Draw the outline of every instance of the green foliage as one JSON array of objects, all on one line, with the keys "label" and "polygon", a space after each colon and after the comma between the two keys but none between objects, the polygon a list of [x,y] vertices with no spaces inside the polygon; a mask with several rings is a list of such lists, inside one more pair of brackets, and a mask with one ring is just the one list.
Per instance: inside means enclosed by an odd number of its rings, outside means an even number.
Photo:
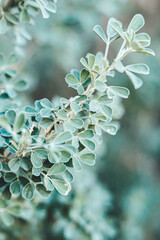
[{"label": "green foliage", "polygon": [[[27,239],[32,238],[33,240],[38,239],[43,239],[43,234],[51,236],[51,238],[55,237],[55,239],[85,239],[83,240],[92,239],[113,239],[116,235],[115,222],[110,213],[113,208],[113,200],[110,192],[103,186],[100,183],[93,173],[87,170],[87,172],[79,175],[73,185],[73,193],[66,197],[54,194],[44,201],[42,203],[38,195],[35,202],[30,201],[28,206],[24,200],[19,206],[19,209],[15,213],[17,218],[15,226],[8,231],[4,233],[8,228],[1,219],[0,231],[2,236],[5,233],[5,239],[9,239],[9,234],[12,234],[12,240],[22,236],[19,229],[24,228],[23,234],[23,238]],[[10,209],[13,209],[10,202],[6,201]],[[32,231],[37,233],[32,236]],[[43,188],[39,191],[43,194]],[[26,215],[28,207],[30,209]],[[90,201],[90,199],[94,199],[94,201]],[[14,208],[17,208],[16,204]],[[47,228],[45,223],[47,222]]]},{"label": "green foliage", "polygon": [[[113,18],[108,21],[106,34],[99,25],[93,28],[98,35],[106,44],[105,54],[99,53],[95,55],[91,54],[87,54],[86,58],[82,58],[80,61],[84,67],[81,71],[73,70],[67,75],[65,79],[69,87],[74,88],[78,93],[78,95],[69,99],[61,98],[59,104],[55,104],[47,99],[37,100],[33,107],[22,105],[20,108],[16,99],[17,91],[23,91],[27,88],[24,80],[16,81],[14,85],[9,85],[16,73],[15,69],[10,69],[10,65],[4,65],[7,71],[1,71],[2,82],[1,99],[7,99],[7,105],[4,105],[0,115],[1,137],[1,191],[3,192],[9,188],[11,195],[20,195],[25,199],[32,199],[35,195],[37,191],[44,197],[48,196],[55,188],[60,194],[66,195],[70,192],[73,179],[73,173],[72,168],[79,172],[82,170],[84,165],[94,166],[96,157],[95,152],[96,148],[101,141],[101,136],[103,131],[114,136],[119,128],[112,115],[112,104],[117,96],[124,98],[128,98],[130,92],[127,88],[120,86],[110,86],[107,79],[116,71],[121,73],[126,72],[133,83],[135,88],[139,88],[142,84],[142,80],[135,74],[148,74],[149,70],[148,66],[144,64],[135,64],[124,66],[122,61],[128,54],[135,53],[140,53],[149,54],[145,44],[137,42],[137,32],[144,24],[144,18],[139,14],[134,16],[127,30],[123,30],[121,22]],[[122,45],[117,55],[111,64],[108,59],[108,53],[110,44],[120,38],[122,39]],[[15,63],[18,59],[13,55],[9,58],[8,63]],[[11,175],[10,181],[6,180],[6,173]],[[47,16],[45,11],[40,8],[45,18]],[[150,54],[155,54],[150,51]]]},{"label": "green foliage", "polygon": [[[119,3],[124,1],[113,0],[109,8],[110,1],[77,1],[71,0],[61,1],[59,19],[52,19],[45,24],[43,30],[43,22],[38,18],[39,25],[32,30],[29,25],[34,23],[36,14],[41,11],[43,18],[49,17],[48,12],[55,12],[55,4],[51,1],[2,1],[2,6],[0,28],[1,34],[7,33],[7,39],[14,35],[14,54],[10,54],[5,58],[0,54],[0,179],[0,239],[9,240],[11,235],[13,240],[24,239],[42,240],[47,239],[76,239],[82,240],[131,239],[144,240],[153,238],[147,234],[159,227],[155,220],[158,215],[158,205],[156,200],[159,196],[153,188],[158,189],[154,184],[140,187],[140,173],[134,173],[127,162],[125,149],[134,148],[135,134],[139,141],[139,145],[142,149],[141,139],[146,139],[149,144],[144,144],[148,151],[158,155],[155,149],[158,145],[158,140],[154,145],[148,136],[158,139],[155,128],[150,131],[151,126],[144,128],[145,120],[137,130],[138,124],[133,126],[134,134],[130,134],[127,128],[128,122],[138,121],[143,116],[127,113],[127,121],[123,125],[123,129],[127,129],[123,137],[123,132],[114,137],[107,136],[112,142],[109,146],[109,152],[107,156],[107,169],[104,165],[106,158],[100,161],[99,151],[104,152],[104,131],[110,135],[115,135],[120,127],[116,120],[121,118],[124,112],[122,100],[128,98],[130,93],[127,87],[131,85],[123,81],[128,77],[136,88],[140,88],[143,82],[140,76],[149,74],[148,66],[139,62],[137,53],[149,55],[155,55],[149,47],[151,39],[147,33],[137,33],[144,26],[144,19],[139,13],[133,18],[128,28],[123,28],[122,24],[114,18],[110,18],[105,32],[98,24],[93,28],[106,47],[105,53],[89,54],[80,60],[83,66],[81,70],[72,70],[65,79],[69,87],[77,91],[77,95],[69,99],[64,98],[49,100],[45,98],[36,101],[32,106],[24,91],[31,90],[33,82],[29,88],[28,81],[21,73],[24,64],[28,66],[29,62],[41,72],[45,72],[40,64],[33,64],[29,58],[23,59],[16,55],[24,55],[24,46],[33,36],[34,40],[31,44],[31,52],[43,45],[46,51],[47,46],[54,47],[54,64],[59,61],[61,69],[67,69],[69,65],[78,56],[78,52],[86,50],[88,44],[91,52],[93,39],[87,39],[88,26],[100,21],[98,14],[112,15],[114,11],[113,3],[120,9]],[[138,106],[142,109],[154,99],[157,102],[153,89],[154,84],[150,84],[147,91],[139,90],[138,101],[133,92],[130,101],[135,101],[128,110],[130,112]],[[101,179],[107,178],[107,184],[115,195],[113,209],[111,195],[90,172],[86,170],[86,165],[90,167],[95,164],[97,158],[97,163],[102,164],[103,171],[99,175]],[[119,47],[119,53],[115,56],[107,57],[112,41],[116,51]],[[136,146],[137,155],[131,152],[127,153],[133,164],[141,153]],[[136,184],[129,186],[126,191],[126,185],[135,177]],[[142,177],[144,181],[153,174],[151,172]],[[43,64],[46,60],[42,50],[39,57],[43,59]],[[49,90],[45,75],[42,74],[46,85]],[[47,61],[46,67],[48,73],[50,69]],[[141,163],[135,169],[142,169]],[[113,160],[110,152],[116,156]],[[68,195],[72,185],[73,191]],[[131,176],[127,176],[128,168]],[[121,164],[125,167],[123,173]],[[82,176],[78,175],[83,169]],[[156,115],[149,112],[148,115]],[[118,153],[117,148],[122,149]],[[118,195],[116,189],[120,189]],[[118,144],[116,138],[120,139]],[[70,30],[74,28],[74,33]],[[31,53],[31,58],[35,55]],[[154,120],[151,125],[155,125]],[[128,59],[124,59],[127,55]]]}]

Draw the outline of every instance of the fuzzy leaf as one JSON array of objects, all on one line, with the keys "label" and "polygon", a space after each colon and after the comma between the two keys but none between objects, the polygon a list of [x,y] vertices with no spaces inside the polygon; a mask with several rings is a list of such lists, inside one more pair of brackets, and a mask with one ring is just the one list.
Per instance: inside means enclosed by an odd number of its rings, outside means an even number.
[{"label": "fuzzy leaf", "polygon": [[134,86],[135,90],[136,89],[140,88],[143,84],[143,81],[137,76],[129,71],[126,70],[126,73],[132,82]]},{"label": "fuzzy leaf", "polygon": [[80,133],[78,135],[79,138],[88,139],[93,138],[94,134],[93,135],[93,131],[88,129],[88,130],[83,131]]},{"label": "fuzzy leaf", "polygon": [[70,193],[71,187],[70,183],[67,183],[63,181],[57,179],[53,179],[52,181],[54,186],[60,194],[65,195],[65,196],[68,195],[69,191]]},{"label": "fuzzy leaf", "polygon": [[72,161],[73,166],[76,172],[77,171],[78,172],[82,171],[82,167],[80,163],[79,158],[75,156],[73,156]]},{"label": "fuzzy leaf", "polygon": [[100,38],[105,42],[107,42],[107,38],[102,28],[100,27],[102,26],[96,25],[93,29]]},{"label": "fuzzy leaf", "polygon": [[25,123],[26,119],[24,113],[20,113],[16,118],[14,124],[13,129],[15,132],[19,132]]},{"label": "fuzzy leaf", "polygon": [[36,153],[32,153],[31,156],[31,161],[32,165],[36,168],[41,168],[43,164],[42,165],[42,160],[38,157]]},{"label": "fuzzy leaf", "polygon": [[130,91],[126,88],[118,86],[111,86],[109,87],[109,91],[110,91],[114,94],[120,97],[124,98],[128,98],[128,97],[130,93]]},{"label": "fuzzy leaf", "polygon": [[80,155],[80,160],[87,165],[93,166],[95,163],[95,154],[91,153],[88,153]]},{"label": "fuzzy leaf", "polygon": [[128,29],[129,31],[132,30],[135,32],[136,32],[144,26],[145,22],[145,21],[142,15],[140,14],[136,14],[132,19],[129,25]]},{"label": "fuzzy leaf", "polygon": [[62,163],[55,163],[49,170],[47,173],[48,176],[59,174],[65,172],[66,168],[66,166]]},{"label": "fuzzy leaf", "polygon": [[54,141],[56,144],[60,144],[70,141],[72,139],[72,135],[69,131],[65,131],[67,132],[64,132],[57,136]]},{"label": "fuzzy leaf", "polygon": [[30,200],[33,198],[35,189],[34,185],[35,184],[29,183],[25,185],[22,191],[22,195],[25,199]]},{"label": "fuzzy leaf", "polygon": [[19,195],[20,193],[20,183],[17,179],[16,181],[12,182],[10,186],[10,192],[15,195]]},{"label": "fuzzy leaf", "polygon": [[77,85],[79,81],[78,80],[73,74],[67,74],[66,79],[65,77],[66,82],[70,85]]},{"label": "fuzzy leaf", "polygon": [[10,160],[8,164],[8,165],[11,170],[11,171],[15,172],[18,171],[18,170],[20,166],[20,162],[18,158],[14,158]]},{"label": "fuzzy leaf", "polygon": [[131,72],[138,73],[138,74],[142,74],[146,75],[149,74],[150,70],[149,72],[149,67],[145,64],[131,64],[133,65],[128,65],[124,68],[127,70]]}]

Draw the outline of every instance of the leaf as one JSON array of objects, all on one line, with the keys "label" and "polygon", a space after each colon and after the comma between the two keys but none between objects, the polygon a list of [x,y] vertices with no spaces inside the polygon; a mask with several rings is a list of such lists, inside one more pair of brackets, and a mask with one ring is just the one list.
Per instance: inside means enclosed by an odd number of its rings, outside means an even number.
[{"label": "leaf", "polygon": [[77,171],[78,172],[82,171],[82,167],[79,161],[79,158],[75,156],[73,156],[72,161],[73,166],[76,172]]},{"label": "leaf", "polygon": [[28,23],[30,21],[30,17],[28,13],[27,9],[25,9],[23,8],[20,13],[20,20],[21,22]]},{"label": "leaf", "polygon": [[41,196],[45,198],[50,197],[48,196],[52,193],[49,191],[47,191],[43,184],[37,184],[36,187],[36,189]]},{"label": "leaf", "polygon": [[63,104],[67,104],[71,102],[67,99],[65,98],[60,98],[60,103]]},{"label": "leaf", "polygon": [[135,41],[136,41],[143,47],[148,47],[150,45],[151,39],[149,35],[145,33],[138,33],[140,34],[136,34],[135,37]]},{"label": "leaf", "polygon": [[31,200],[32,199],[34,195],[35,187],[33,183],[29,183],[25,185],[22,191],[22,194],[23,198],[28,199],[26,200]]},{"label": "leaf", "polygon": [[131,72],[138,73],[138,74],[142,74],[146,75],[150,73],[149,67],[145,64],[131,64],[133,65],[128,65],[124,68],[127,70]]},{"label": "leaf", "polygon": [[89,150],[92,151],[96,150],[95,149],[95,143],[89,140],[85,139],[80,139],[81,144]]},{"label": "leaf", "polygon": [[31,161],[32,165],[36,168],[41,168],[43,166],[42,161],[37,155],[36,153],[32,153],[31,156]]},{"label": "leaf", "polygon": [[80,105],[75,102],[71,102],[71,104],[70,105],[73,112],[78,112],[82,110],[80,109],[82,109]]},{"label": "leaf", "polygon": [[66,131],[67,132],[64,132],[57,136],[54,140],[54,141],[56,144],[60,144],[70,141],[72,138],[72,134],[70,132]]},{"label": "leaf", "polygon": [[49,176],[58,174],[62,173],[66,171],[66,166],[62,163],[56,163],[48,170],[47,175]]},{"label": "leaf", "polygon": [[101,104],[107,105],[112,103],[114,101],[110,99],[109,99],[107,95],[103,95],[98,98],[98,102]]},{"label": "leaf", "polygon": [[101,136],[102,135],[102,131],[100,127],[97,125],[95,125],[95,131],[98,136]]},{"label": "leaf", "polygon": [[46,108],[48,109],[52,109],[53,107],[52,103],[46,98],[43,98],[41,101],[41,105]]},{"label": "leaf", "polygon": [[11,171],[15,172],[18,171],[18,170],[20,166],[20,162],[18,158],[13,158],[15,159],[11,159],[8,164],[8,165],[11,170]]},{"label": "leaf", "polygon": [[0,34],[5,34],[7,32],[9,28],[5,19],[4,18],[4,17],[0,19]]},{"label": "leaf", "polygon": [[44,129],[49,127],[54,121],[53,119],[49,118],[45,118],[41,119],[39,123],[40,123],[40,126]]},{"label": "leaf", "polygon": [[42,171],[42,167],[40,168],[35,168],[33,165],[32,170],[32,175],[36,176],[36,177],[40,176],[40,175]]},{"label": "leaf", "polygon": [[48,157],[49,162],[51,163],[55,163],[56,162],[54,157],[52,153],[53,152],[49,152]]},{"label": "leaf", "polygon": [[[11,172],[7,172],[7,173],[5,173],[5,175],[4,175],[4,179],[6,182],[11,182],[14,181],[16,179],[16,174],[13,173]],[[1,170],[3,170],[1,169]],[[2,165],[2,164],[1,164]],[[3,166],[2,167],[3,167]]]},{"label": "leaf", "polygon": [[70,193],[71,187],[70,183],[67,183],[63,181],[57,179],[53,179],[52,181],[54,186],[60,194],[65,195],[65,196],[68,195],[69,191]]},{"label": "leaf", "polygon": [[37,112],[33,107],[27,106],[25,107],[25,111],[28,115],[29,114],[33,116],[37,114]]},{"label": "leaf", "polygon": [[8,110],[5,114],[5,115],[7,118],[9,122],[9,123],[13,125],[16,117],[16,112],[13,110]]},{"label": "leaf", "polygon": [[127,88],[118,86],[111,86],[109,87],[109,91],[110,91],[114,94],[120,97],[124,98],[128,98],[128,97],[130,93],[130,92]]},{"label": "leaf", "polygon": [[88,73],[90,72],[85,69],[84,68],[81,72],[80,76],[80,80],[81,84],[85,83],[88,78],[90,74]]},{"label": "leaf", "polygon": [[79,85],[77,89],[78,94],[81,95],[84,93],[84,89],[82,85]]},{"label": "leaf", "polygon": [[49,11],[53,13],[56,13],[57,9],[56,4],[52,2],[47,2],[47,5],[46,3],[45,8]]},{"label": "leaf", "polygon": [[136,32],[144,26],[145,22],[145,21],[142,15],[140,14],[136,14],[132,19],[128,27],[129,32],[130,30],[134,30],[132,31]]},{"label": "leaf", "polygon": [[103,82],[98,80],[95,82],[95,86],[96,90],[100,91],[98,92],[102,92],[106,91],[107,87],[107,85]]},{"label": "leaf", "polygon": [[46,150],[44,149],[37,149],[33,151],[35,152],[34,153],[41,159],[46,159],[48,156],[48,154]]},{"label": "leaf", "polygon": [[95,154],[91,153],[88,153],[80,155],[80,160],[84,163],[90,166],[93,166],[95,163]]},{"label": "leaf", "polygon": [[72,74],[67,74],[66,78],[65,79],[66,82],[70,85],[77,85],[79,82],[77,78]]},{"label": "leaf", "polygon": [[19,195],[20,193],[20,183],[17,179],[16,181],[12,182],[10,186],[10,192],[15,195]]},{"label": "leaf", "polygon": [[115,19],[115,20],[110,22],[110,25],[115,32],[119,34],[123,39],[124,37],[124,35],[121,23]]},{"label": "leaf", "polygon": [[53,191],[54,187],[52,182],[50,178],[46,175],[43,180],[44,181],[44,185],[47,191]]},{"label": "leaf", "polygon": [[115,36],[116,34],[116,33],[112,27],[111,28],[111,23],[117,21],[115,18],[110,18],[108,22],[107,29],[107,34],[109,39]]},{"label": "leaf", "polygon": [[30,161],[27,157],[23,157],[22,159],[21,157],[21,168],[22,168],[27,171],[29,171],[32,167],[32,165]]},{"label": "leaf", "polygon": [[43,118],[47,117],[46,118],[51,116],[52,112],[51,109],[48,109],[44,108],[40,110],[40,114]]},{"label": "leaf", "polygon": [[91,100],[89,104],[89,107],[90,111],[95,112],[98,110],[98,106],[97,101],[93,100]]},{"label": "leaf", "polygon": [[42,4],[39,4],[39,7],[41,11],[43,18],[49,18],[49,16],[48,12],[47,12]]},{"label": "leaf", "polygon": [[71,121],[67,120],[69,121],[65,121],[63,125],[64,126],[64,130],[67,131],[74,132],[75,130],[75,129],[72,124]]},{"label": "leaf", "polygon": [[82,128],[84,124],[83,120],[76,118],[71,119],[70,121],[75,128],[80,129]]},{"label": "leaf", "polygon": [[76,102],[81,103],[79,102],[84,101],[88,98],[86,97],[88,96],[85,95],[81,96],[75,99]]},{"label": "leaf", "polygon": [[20,113],[16,118],[13,126],[13,130],[16,132],[19,132],[25,123],[26,121],[25,114],[24,113]]},{"label": "leaf", "polygon": [[146,48],[142,49],[140,49],[135,52],[137,52],[141,54],[149,55],[154,56],[155,56],[155,53],[152,49]]},{"label": "leaf", "polygon": [[81,57],[80,62],[85,68],[89,69],[89,66],[85,58],[82,58]]},{"label": "leaf", "polygon": [[132,73],[126,70],[126,73],[132,82],[134,86],[135,90],[136,89],[140,88],[143,84],[143,82],[139,77]]},{"label": "leaf", "polygon": [[99,108],[100,112],[106,116],[106,117],[110,118],[112,114],[112,109],[109,107],[105,105],[99,104]]},{"label": "leaf", "polygon": [[0,127],[4,128],[9,132],[13,131],[12,130],[10,124],[8,122],[7,118],[4,116],[0,116]]},{"label": "leaf", "polygon": [[62,120],[66,120],[67,118],[67,113],[62,109],[60,109],[57,113],[58,118]]},{"label": "leaf", "polygon": [[95,63],[95,56],[92,54],[87,54],[88,62],[88,66],[89,64],[90,69],[92,69]]},{"label": "leaf", "polygon": [[18,20],[18,18],[14,15],[10,14],[12,13],[6,12],[5,13],[5,17],[7,20],[8,21],[13,24],[15,24],[15,25],[19,23]]},{"label": "leaf", "polygon": [[64,171],[62,175],[64,180],[68,183],[74,182],[73,181],[73,176],[67,169],[65,172]]},{"label": "leaf", "polygon": [[124,66],[120,60],[116,60],[114,66],[114,67],[118,72],[123,73],[125,68],[124,67]]},{"label": "leaf", "polygon": [[95,25],[93,29],[99,37],[105,42],[107,42],[107,38],[102,28],[100,27],[102,26],[96,25],[96,27]]},{"label": "leaf", "polygon": [[83,131],[80,133],[78,135],[79,138],[88,139],[93,138],[94,134],[93,135],[93,131],[88,129],[88,130]]},{"label": "leaf", "polygon": [[115,135],[116,134],[118,129],[117,130],[117,126],[111,123],[112,124],[100,124],[100,126],[102,129],[103,130],[109,134],[111,135]]}]

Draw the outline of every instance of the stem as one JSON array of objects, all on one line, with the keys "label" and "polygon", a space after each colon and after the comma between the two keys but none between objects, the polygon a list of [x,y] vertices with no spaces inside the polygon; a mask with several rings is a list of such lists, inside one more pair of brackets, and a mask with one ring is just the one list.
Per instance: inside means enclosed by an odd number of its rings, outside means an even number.
[{"label": "stem", "polygon": [[109,38],[108,41],[106,44],[106,46],[104,58],[107,60],[108,53],[110,44]]},{"label": "stem", "polygon": [[118,54],[116,58],[117,59],[118,59],[122,52],[122,51],[124,48],[126,44],[126,40],[124,40],[122,44]]}]

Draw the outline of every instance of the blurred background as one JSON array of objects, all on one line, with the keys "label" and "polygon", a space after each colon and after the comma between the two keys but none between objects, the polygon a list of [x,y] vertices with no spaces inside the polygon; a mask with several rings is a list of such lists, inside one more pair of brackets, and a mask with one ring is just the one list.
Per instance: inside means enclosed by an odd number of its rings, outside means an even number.
[{"label": "blurred background", "polygon": [[[46,20],[40,17],[36,18],[36,27],[27,27],[33,38],[27,46],[26,55],[21,64],[21,73],[29,78],[31,87],[28,96],[33,100],[45,97],[51,99],[58,96],[69,97],[75,94],[73,90],[68,87],[64,80],[65,75],[72,69],[80,69],[79,59],[88,52],[95,53],[104,49],[104,45],[99,40],[93,31],[94,25],[99,24],[105,29],[109,17],[117,17],[126,27],[134,14],[141,13],[147,22],[143,30],[150,34],[152,39],[151,47],[156,53],[156,57],[140,56],[135,59],[127,59],[127,63],[134,62],[144,62],[149,65],[151,72],[149,76],[144,78],[144,86],[136,92],[124,75],[117,75],[117,81],[122,83],[131,90],[129,99],[120,103],[119,114],[121,128],[116,136],[104,135],[104,140],[97,153],[97,164],[91,169],[86,169],[85,173],[76,177],[72,193],[67,197],[61,197],[53,193],[50,199],[43,201],[39,198],[35,204],[29,203],[22,216],[22,220],[16,220],[14,228],[9,231],[2,228],[0,235],[0,240],[12,239],[27,240],[31,239],[36,240],[106,240],[110,239],[125,240],[160,240],[160,78],[160,44],[160,0],[154,0],[84,0],[59,0],[57,13]],[[0,51],[8,43],[8,50],[12,48],[5,38],[1,38]],[[110,51],[111,58],[116,51],[116,45]],[[36,204],[36,213],[32,216]]]}]

